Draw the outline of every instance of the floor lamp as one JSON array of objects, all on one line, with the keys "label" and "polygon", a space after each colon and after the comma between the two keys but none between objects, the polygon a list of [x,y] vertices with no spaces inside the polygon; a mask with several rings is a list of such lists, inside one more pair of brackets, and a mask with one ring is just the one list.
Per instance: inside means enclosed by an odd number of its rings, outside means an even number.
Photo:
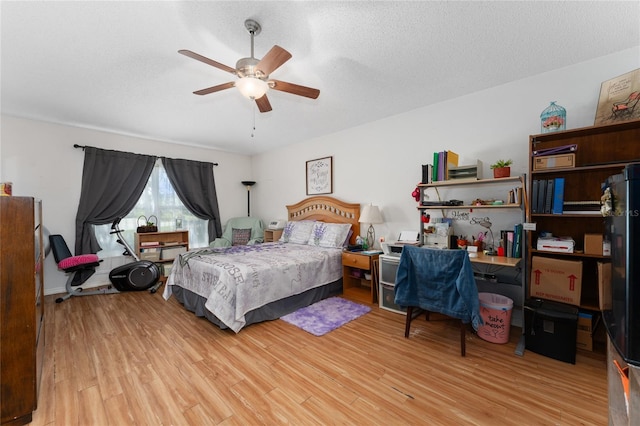
[{"label": "floor lamp", "polygon": [[253,181],[242,181],[241,183],[246,186],[247,190],[247,212],[248,218],[250,215],[250,195],[251,187],[257,182]]}]

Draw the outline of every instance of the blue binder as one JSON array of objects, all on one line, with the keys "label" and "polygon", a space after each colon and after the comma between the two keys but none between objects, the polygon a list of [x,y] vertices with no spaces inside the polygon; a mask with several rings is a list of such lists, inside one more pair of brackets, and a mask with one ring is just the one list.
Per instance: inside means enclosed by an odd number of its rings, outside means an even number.
[{"label": "blue binder", "polygon": [[553,194],[553,198],[552,209],[551,213],[556,214],[563,214],[564,192],[564,188],[565,178],[559,177],[554,179]]}]

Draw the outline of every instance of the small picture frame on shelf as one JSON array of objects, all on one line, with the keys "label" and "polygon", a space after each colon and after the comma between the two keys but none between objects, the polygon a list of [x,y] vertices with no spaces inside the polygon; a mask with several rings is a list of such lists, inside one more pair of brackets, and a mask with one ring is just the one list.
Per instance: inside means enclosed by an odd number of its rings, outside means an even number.
[{"label": "small picture frame on shelf", "polygon": [[633,120],[640,119],[640,68],[609,80],[602,83],[595,118],[594,125],[604,125]]},{"label": "small picture frame on shelf", "polygon": [[309,195],[332,194],[332,182],[333,178],[332,173],[332,156],[306,161],[306,194]]}]

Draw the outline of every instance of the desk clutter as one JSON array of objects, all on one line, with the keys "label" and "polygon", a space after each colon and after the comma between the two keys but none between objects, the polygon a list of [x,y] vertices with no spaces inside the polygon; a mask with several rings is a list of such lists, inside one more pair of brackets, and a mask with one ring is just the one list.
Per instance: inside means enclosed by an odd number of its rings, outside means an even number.
[{"label": "desk clutter", "polygon": [[499,238],[494,238],[493,233],[489,234],[489,231],[480,232],[476,235],[456,235],[450,219],[442,218],[437,218],[424,225],[422,245],[427,248],[444,249],[461,249],[466,250],[472,253],[483,252],[487,255],[514,258],[521,258],[523,253],[523,224],[516,224],[513,229],[504,230],[500,230],[499,234]]}]

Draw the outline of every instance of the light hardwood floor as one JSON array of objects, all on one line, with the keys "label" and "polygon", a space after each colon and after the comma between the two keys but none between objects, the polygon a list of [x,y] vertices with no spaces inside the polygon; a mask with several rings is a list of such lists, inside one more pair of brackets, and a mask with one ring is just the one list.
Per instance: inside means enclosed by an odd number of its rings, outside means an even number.
[{"label": "light hardwood floor", "polygon": [[188,312],[173,298],[165,302],[160,293],[137,292],[111,295],[75,297],[56,305],[53,296],[46,296],[46,355],[38,409],[34,413],[32,425],[178,425],[330,424],[385,425],[607,425],[607,383],[604,356],[592,356],[579,352],[575,366],[526,351],[522,358],[513,354],[520,329],[512,328],[512,338],[506,345],[491,344],[467,332],[467,357],[459,357],[459,330],[453,322],[414,320],[410,339],[404,339],[404,317],[373,306],[373,311],[322,337],[316,337],[280,320],[249,326],[238,334],[222,330]]}]

